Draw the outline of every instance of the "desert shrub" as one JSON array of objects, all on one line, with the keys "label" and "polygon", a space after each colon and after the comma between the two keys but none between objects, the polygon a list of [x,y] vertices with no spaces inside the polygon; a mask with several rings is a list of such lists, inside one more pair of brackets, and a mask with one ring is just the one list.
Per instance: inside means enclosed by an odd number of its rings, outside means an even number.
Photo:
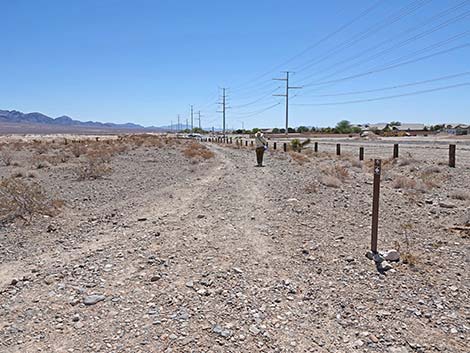
[{"label": "desert shrub", "polygon": [[40,184],[28,182],[12,177],[0,180],[0,223],[4,224],[19,219],[30,221],[34,214],[54,216],[62,205],[59,201],[54,200],[47,196]]},{"label": "desert shrub", "polygon": [[293,139],[290,143],[290,145],[293,151],[298,152],[299,152],[305,147],[312,142],[310,141],[312,140],[308,139],[306,140],[302,142],[301,143],[300,139]]},{"label": "desert shrub", "polygon": [[452,192],[449,196],[450,198],[461,201],[470,200],[470,192],[463,190],[459,190]]},{"label": "desert shrub", "polygon": [[321,171],[325,175],[334,177],[340,180],[340,181],[344,181],[349,177],[349,173],[346,167],[342,165],[338,164],[335,164],[332,166],[323,167]]},{"label": "desert shrub", "polygon": [[305,186],[304,190],[306,193],[311,194],[316,193],[318,191],[318,187],[317,183],[309,183]]},{"label": "desert shrub", "polygon": [[78,169],[78,180],[93,180],[102,178],[107,175],[109,175],[112,171],[111,167],[107,163],[103,162],[100,158],[96,158],[93,156],[87,156],[86,161],[82,162]]},{"label": "desert shrub", "polygon": [[342,185],[342,181],[338,178],[334,176],[330,175],[324,175],[320,177],[320,182],[324,185],[328,187],[331,187],[338,188]]},{"label": "desert shrub", "polygon": [[77,158],[86,153],[87,149],[87,148],[84,144],[75,142],[71,145],[70,149],[72,154]]},{"label": "desert shrub", "polygon": [[10,166],[12,162],[13,157],[11,152],[10,150],[2,149],[0,152],[0,161],[6,166]]},{"label": "desert shrub", "polygon": [[306,156],[298,152],[290,152],[289,154],[292,159],[301,165],[310,161],[310,159]]},{"label": "desert shrub", "polygon": [[182,151],[183,155],[188,158],[195,159],[210,159],[214,157],[214,153],[208,149],[208,148],[201,144],[193,141],[185,147]]},{"label": "desert shrub", "polygon": [[405,176],[398,176],[398,177],[394,179],[392,183],[392,187],[396,189],[409,189],[407,190],[415,189],[417,185],[417,183],[415,180]]},{"label": "desert shrub", "polygon": [[100,163],[108,163],[111,161],[113,153],[110,149],[100,148],[102,149],[99,149],[89,150],[86,154],[89,159],[95,160]]}]

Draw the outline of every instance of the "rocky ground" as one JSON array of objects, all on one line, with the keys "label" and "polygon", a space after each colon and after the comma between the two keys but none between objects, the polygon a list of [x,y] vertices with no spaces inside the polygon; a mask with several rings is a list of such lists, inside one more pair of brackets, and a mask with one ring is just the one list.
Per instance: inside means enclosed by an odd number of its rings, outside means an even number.
[{"label": "rocky ground", "polygon": [[381,274],[365,255],[370,245],[372,166],[369,160],[360,163],[352,153],[337,157],[327,151],[294,153],[268,151],[265,168],[255,168],[254,152],[249,148],[206,143],[215,156],[205,159],[183,154],[189,142],[136,146],[113,156],[109,163],[113,172],[98,180],[78,180],[75,171],[81,157],[37,169],[37,151],[23,148],[14,153],[12,166],[0,166],[0,176],[35,180],[51,195],[66,202],[56,217],[35,216],[31,222],[18,221],[0,226],[0,351],[5,352],[201,352],[468,352],[470,344],[470,283],[469,279],[470,163],[466,154],[454,170],[442,163],[441,152],[420,154],[419,150],[396,160],[385,159],[382,180],[379,240],[379,249],[400,251],[400,261],[391,263],[392,269]]}]

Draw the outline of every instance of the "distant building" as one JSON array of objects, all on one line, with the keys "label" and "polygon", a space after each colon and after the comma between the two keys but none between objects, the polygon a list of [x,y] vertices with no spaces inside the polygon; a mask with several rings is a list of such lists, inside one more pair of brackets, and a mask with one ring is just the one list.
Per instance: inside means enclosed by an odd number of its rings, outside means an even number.
[{"label": "distant building", "polygon": [[470,135],[470,125],[466,124],[449,124],[445,126],[445,131],[450,134],[455,135]]},{"label": "distant building", "polygon": [[389,127],[393,131],[409,133],[410,135],[414,135],[422,133],[426,131],[425,124],[403,124],[399,125]]},{"label": "distant building", "polygon": [[390,124],[384,123],[379,123],[377,124],[369,124],[359,125],[362,129],[362,131],[370,131],[379,133],[384,131],[385,130],[386,130],[389,125]]}]

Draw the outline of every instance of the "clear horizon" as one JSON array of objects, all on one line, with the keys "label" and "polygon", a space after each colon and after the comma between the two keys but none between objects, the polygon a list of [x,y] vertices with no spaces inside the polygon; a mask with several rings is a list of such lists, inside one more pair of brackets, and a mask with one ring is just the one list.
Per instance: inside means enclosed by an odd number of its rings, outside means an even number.
[{"label": "clear horizon", "polygon": [[190,105],[202,113],[202,126],[220,128],[222,119],[216,103],[222,86],[228,88],[227,128],[284,127],[284,99],[271,94],[282,94],[284,82],[272,80],[283,77],[282,70],[292,70],[291,85],[304,88],[291,91],[290,126],[334,126],[339,120],[348,120],[355,124],[397,121],[408,123],[469,123],[470,63],[469,17],[470,4],[465,1],[398,0],[392,3],[382,0],[334,1],[320,4],[305,0],[292,2],[288,7],[280,0],[251,2],[181,1],[142,1],[129,2],[117,0],[66,2],[56,0],[20,1],[0,3],[3,19],[4,54],[0,58],[2,73],[0,109],[42,113],[55,118],[66,114],[75,120],[121,123],[130,122],[146,126],[166,126],[176,122],[179,114],[183,123],[189,118]]}]

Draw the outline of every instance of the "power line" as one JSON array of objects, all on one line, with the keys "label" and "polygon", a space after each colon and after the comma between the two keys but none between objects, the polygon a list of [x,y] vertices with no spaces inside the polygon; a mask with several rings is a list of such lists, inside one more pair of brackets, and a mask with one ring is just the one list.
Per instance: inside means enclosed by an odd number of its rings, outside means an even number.
[{"label": "power line", "polygon": [[241,108],[252,105],[259,102],[268,97],[271,97],[273,93],[277,91],[280,87],[280,86],[275,89],[270,91],[265,95],[258,99],[249,103],[248,103],[241,105],[236,106],[232,106],[232,108],[236,109]]},{"label": "power line", "polygon": [[300,106],[330,106],[351,104],[377,101],[390,99],[402,97],[418,95],[433,92],[451,89],[466,86],[470,86],[470,82],[466,82],[462,83],[448,86],[439,87],[431,89],[424,90],[407,93],[388,96],[379,97],[375,98],[363,99],[347,101],[336,102],[326,103],[296,103],[293,105]]},{"label": "power line", "polygon": [[281,104],[280,102],[262,109],[261,110],[249,113],[246,115],[240,116],[236,116],[234,120],[239,120],[243,118],[243,119],[254,116],[258,115],[264,112],[272,109],[275,107],[280,105]]},{"label": "power line", "polygon": [[385,19],[385,24],[378,23],[368,28],[364,31],[356,35],[342,43],[338,45],[333,49],[329,51],[324,55],[319,58],[315,58],[310,60],[305,64],[299,66],[294,69],[299,72],[300,72],[310,68],[326,60],[342,50],[349,47],[370,36],[375,34],[379,31],[397,22],[416,11],[428,3],[433,0],[417,0],[411,4],[399,10],[397,14],[392,15]]},{"label": "power line", "polygon": [[358,15],[346,23],[342,25],[337,29],[323,37],[297,54],[266,72],[245,83],[240,85],[233,88],[232,91],[237,91],[241,88],[246,86],[253,82],[255,82],[267,76],[271,73],[285,66],[308,52],[323,43],[346,29],[355,23],[375,10],[385,0],[381,0],[374,2],[371,6],[367,8]]},{"label": "power line", "polygon": [[[414,63],[430,58],[464,48],[470,46],[470,43],[467,43],[447,49],[431,54],[419,57],[411,60],[400,62],[396,64],[386,64],[389,66],[384,66],[361,73],[340,78],[332,80],[326,81],[315,82],[304,85],[304,87],[315,86],[323,85],[331,83],[335,83],[349,80],[361,77],[370,75],[376,73],[386,71],[395,68]],[[449,43],[442,43],[438,46],[441,46]]]},{"label": "power line", "polygon": [[[322,80],[331,77],[372,60],[381,56],[393,50],[404,46],[415,41],[446,27],[451,24],[470,16],[470,11],[467,12],[445,22],[433,28],[407,39],[377,53],[369,57],[365,60],[352,64],[325,76],[320,77],[318,80]],[[365,51],[355,58],[350,58],[341,62],[340,64],[353,60],[358,58],[366,53]],[[432,49],[432,46],[420,50],[412,54],[415,55],[421,51],[426,51]],[[312,74],[308,76],[304,77],[303,81],[313,76]],[[464,35],[464,31],[462,34],[457,35],[456,39],[457,39]],[[335,67],[336,64],[330,67],[327,71]],[[453,41],[455,39],[450,37],[449,41]],[[405,57],[410,55],[408,53]]]},{"label": "power line", "polygon": [[380,88],[364,90],[343,92],[341,93],[336,93],[324,94],[308,96],[309,97],[332,97],[353,95],[383,91],[413,86],[425,84],[439,81],[453,79],[459,77],[470,75],[470,71],[460,73],[431,79],[420,81],[403,84],[384,87]]}]

